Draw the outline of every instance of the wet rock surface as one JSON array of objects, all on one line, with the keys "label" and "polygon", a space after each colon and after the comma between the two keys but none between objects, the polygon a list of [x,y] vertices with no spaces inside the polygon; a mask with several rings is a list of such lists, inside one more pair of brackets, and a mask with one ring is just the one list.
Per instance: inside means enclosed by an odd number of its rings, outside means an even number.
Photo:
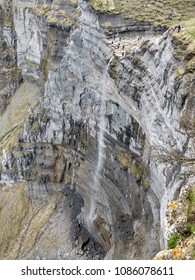
[{"label": "wet rock surface", "polygon": [[[13,72],[16,66],[22,78],[15,73],[12,78],[13,91],[10,95],[10,101],[3,108],[0,123],[1,132],[0,141],[1,164],[0,169],[0,224],[5,222],[5,228],[2,232],[0,258],[29,259],[152,259],[166,243],[164,219],[168,202],[177,196],[181,188],[192,178],[185,175],[190,172],[189,166],[180,164],[186,159],[189,163],[189,150],[193,150],[193,136],[186,132],[185,128],[181,129],[182,114],[193,114],[190,103],[194,82],[190,77],[176,79],[176,69],[182,64],[174,52],[172,31],[168,31],[161,36],[145,37],[121,57],[114,54],[108,39],[100,27],[98,15],[89,10],[87,1],[78,1],[78,9],[73,1],[67,1],[66,5],[60,1],[46,2],[40,0],[36,6],[29,1],[9,1],[5,4],[2,0],[0,38],[2,48],[8,51],[8,45],[5,41],[7,31],[3,14],[6,7],[10,9],[10,18],[12,23],[10,30],[14,29],[9,38],[17,41],[13,48],[15,55],[11,65],[7,65]],[[10,84],[1,79],[7,89]],[[186,88],[185,103],[183,92]]]}]

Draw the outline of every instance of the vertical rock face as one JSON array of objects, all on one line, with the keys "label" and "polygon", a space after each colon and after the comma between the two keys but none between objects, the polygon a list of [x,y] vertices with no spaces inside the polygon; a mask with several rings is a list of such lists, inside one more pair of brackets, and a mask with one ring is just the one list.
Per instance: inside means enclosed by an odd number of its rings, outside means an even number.
[{"label": "vertical rock face", "polygon": [[[1,235],[0,258],[27,259],[98,259],[107,258],[150,259],[164,246],[166,241],[164,221],[167,203],[177,196],[182,186],[193,182],[190,167],[180,163],[192,161],[193,137],[182,124],[183,116],[193,116],[192,102],[195,82],[189,77],[176,77],[176,69],[181,65],[174,51],[172,33],[167,31],[163,36],[145,41],[121,59],[115,56],[99,25],[97,15],[88,9],[88,2],[83,0],[78,1],[78,8],[75,1],[17,1],[0,1],[0,42],[2,53],[0,60],[3,68],[0,83],[2,100],[0,124],[1,131],[0,142],[1,164],[0,215],[0,223],[5,225]],[[101,169],[97,167],[101,159]]]},{"label": "vertical rock face", "polygon": [[1,69],[0,76],[1,74],[0,87],[0,115],[2,115],[10,101],[10,98],[13,94],[18,86],[20,79],[20,72],[17,67],[16,60],[16,46],[15,35],[12,18],[11,11],[8,9],[3,10],[0,5],[0,46],[1,50],[0,63]]},{"label": "vertical rock face", "polygon": [[[182,186],[188,183],[188,178],[183,179],[181,174],[186,172],[186,168],[180,163],[183,161],[192,161],[193,153],[186,155],[188,149],[192,149],[188,146],[189,140],[189,136],[181,125],[183,118],[183,114],[186,114],[188,110],[185,103],[187,96],[194,92],[194,80],[186,77],[183,81],[178,79],[176,70],[180,64],[174,52],[172,35],[167,31],[163,36],[143,43],[141,47],[135,50],[126,58],[122,60],[119,70],[119,77],[117,81],[118,86],[121,92],[130,98],[140,110],[141,118],[141,125],[144,132],[146,141],[143,155],[143,159],[150,171],[150,183],[161,204],[161,229],[164,233],[164,227],[165,209],[168,201],[175,196]],[[162,247],[164,241],[162,237]],[[126,87],[127,83],[131,86]]]}]

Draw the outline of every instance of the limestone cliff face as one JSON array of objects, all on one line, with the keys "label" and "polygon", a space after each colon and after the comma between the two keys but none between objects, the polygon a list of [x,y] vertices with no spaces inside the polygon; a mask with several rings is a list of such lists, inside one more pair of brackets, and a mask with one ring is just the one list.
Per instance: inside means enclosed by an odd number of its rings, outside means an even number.
[{"label": "limestone cliff face", "polygon": [[20,71],[17,66],[16,61],[16,44],[15,33],[13,28],[13,24],[11,16],[11,12],[8,10],[3,10],[1,6],[0,9],[0,44],[1,52],[0,61],[1,69],[0,76],[1,74],[0,89],[0,99],[1,97],[0,115],[2,115],[10,101],[10,97],[11,97],[18,86],[20,79]]},{"label": "limestone cliff face", "polygon": [[[12,55],[11,61],[2,62],[5,68],[14,73],[11,80],[1,78],[2,92],[10,90],[2,106],[0,146],[1,158],[0,223],[4,225],[0,240],[0,258],[27,259],[86,259],[111,258],[150,259],[162,248],[166,248],[166,229],[164,221],[168,202],[176,198],[183,186],[193,184],[193,123],[186,125],[184,120],[193,117],[193,107],[194,80],[193,75],[179,75],[177,71],[183,65],[173,45],[179,39],[169,31],[161,35],[144,35],[143,40],[136,40],[136,47],[130,42],[126,53],[121,57],[122,47],[115,52],[99,23],[100,17],[88,9],[88,1],[80,0],[77,5],[74,1],[0,1],[1,7],[0,33],[1,49],[8,55]],[[5,13],[9,14],[6,27]]]}]

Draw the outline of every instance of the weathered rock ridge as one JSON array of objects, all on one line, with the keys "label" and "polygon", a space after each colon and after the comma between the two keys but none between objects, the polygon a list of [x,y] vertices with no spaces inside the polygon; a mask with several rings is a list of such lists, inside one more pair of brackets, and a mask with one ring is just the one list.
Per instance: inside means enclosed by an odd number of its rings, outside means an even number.
[{"label": "weathered rock ridge", "polygon": [[[182,187],[193,184],[194,139],[193,122],[185,122],[194,118],[193,100],[194,88],[194,76],[183,71],[181,76],[177,70],[184,65],[175,47],[177,37],[171,29],[160,35],[147,37],[147,33],[121,57],[114,54],[110,42],[99,23],[100,17],[88,9],[88,1],[80,0],[77,5],[74,1],[24,1],[0,1],[0,46],[2,51],[0,62],[2,67],[0,85],[1,109],[0,126],[1,130],[0,143],[1,168],[0,173],[0,224],[2,228],[0,235],[0,259],[7,259],[151,259],[162,249],[166,248],[166,228],[165,221],[167,204],[173,199],[177,198]],[[192,59],[190,55],[185,60]],[[131,38],[131,33],[126,34]]]}]

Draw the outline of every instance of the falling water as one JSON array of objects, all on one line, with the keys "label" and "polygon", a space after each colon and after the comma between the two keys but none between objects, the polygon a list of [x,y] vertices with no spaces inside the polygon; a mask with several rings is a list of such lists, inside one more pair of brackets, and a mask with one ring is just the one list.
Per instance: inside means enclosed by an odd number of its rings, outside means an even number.
[{"label": "falling water", "polygon": [[75,176],[75,172],[76,162],[79,150],[80,150],[80,147],[78,143],[78,147],[77,150],[74,155],[73,166],[72,176],[71,183],[71,189],[74,189],[74,184]]},{"label": "falling water", "polygon": [[104,135],[106,128],[106,121],[105,114],[106,108],[105,97],[106,87],[107,83],[106,83],[108,75],[108,72],[113,56],[109,61],[103,73],[103,78],[101,82],[101,92],[100,113],[99,129],[98,136],[98,156],[94,179],[91,185],[91,189],[92,189],[90,196],[90,207],[87,219],[87,223],[89,227],[93,227],[93,223],[96,217],[96,203],[94,198],[96,193],[98,193],[98,192],[100,188],[100,175],[101,175],[104,163],[104,149],[105,151]]},{"label": "falling water", "polygon": [[[96,170],[95,174],[95,178],[98,179],[98,177],[101,173],[103,167],[104,159],[104,150],[105,146],[104,141],[104,133],[106,128],[105,109],[106,111],[105,104],[105,100],[106,82],[109,68],[113,57],[109,60],[109,61],[106,68],[104,72],[102,81],[101,86],[102,93],[101,98],[100,119],[99,125],[98,144],[98,158]],[[96,189],[96,184],[94,184],[94,188]]]}]

